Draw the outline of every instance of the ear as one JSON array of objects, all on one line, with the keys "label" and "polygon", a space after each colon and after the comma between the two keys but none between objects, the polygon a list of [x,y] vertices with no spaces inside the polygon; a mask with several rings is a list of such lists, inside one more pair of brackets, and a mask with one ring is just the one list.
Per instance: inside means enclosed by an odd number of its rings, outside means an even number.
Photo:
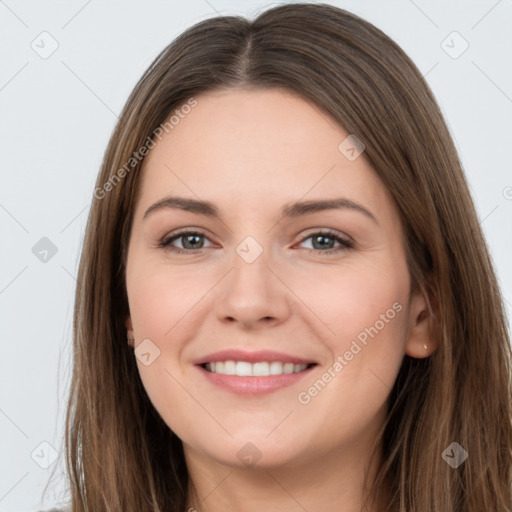
[{"label": "ear", "polygon": [[418,358],[424,358],[430,356],[437,348],[437,339],[433,337],[434,318],[434,314],[427,297],[425,290],[417,290],[412,296],[410,305],[408,329],[405,353],[411,357]]},{"label": "ear", "polygon": [[125,321],[125,326],[128,331],[133,331],[133,328],[130,315],[128,314]]}]

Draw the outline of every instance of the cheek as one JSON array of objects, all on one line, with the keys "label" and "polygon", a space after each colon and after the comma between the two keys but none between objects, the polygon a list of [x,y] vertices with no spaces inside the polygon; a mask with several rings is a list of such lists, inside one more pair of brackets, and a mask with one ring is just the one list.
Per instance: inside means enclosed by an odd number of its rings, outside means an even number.
[{"label": "cheek", "polygon": [[[143,262],[133,257],[133,273],[127,268],[127,285],[130,313],[135,334],[137,346],[143,341],[150,340],[157,348],[149,344],[152,352],[150,365],[145,365],[141,359],[136,359],[141,379],[151,401],[163,417],[167,419],[176,416],[171,412],[176,407],[194,407],[194,403],[179,384],[184,378],[181,356],[182,351],[197,334],[197,317],[205,314],[205,308],[209,306],[207,294],[215,280],[205,272],[163,262],[152,262],[149,257]],[[153,360],[153,354],[159,354]]]},{"label": "cheek", "polygon": [[347,265],[342,271],[324,270],[324,276],[309,274],[310,279],[295,283],[297,294],[307,298],[306,303],[318,316],[324,327],[320,327],[318,333],[323,333],[322,339],[328,350],[332,359],[326,363],[326,372],[315,382],[304,383],[301,403],[314,402],[316,410],[335,410],[344,417],[354,414],[354,421],[366,415],[371,415],[382,406],[392,388],[404,356],[407,329],[409,278],[406,264],[395,263],[363,266]]},{"label": "cheek", "polygon": [[[154,264],[146,259],[143,264],[137,265],[137,272],[130,273],[127,269],[127,288],[131,317],[138,346],[150,340],[156,347],[149,345],[151,354],[150,364],[145,364],[143,357],[137,358],[137,365],[142,383],[152,404],[171,429],[181,432],[193,431],[193,415],[181,414],[177,415],[175,411],[193,410],[197,405],[186,392],[182,385],[184,377],[180,363],[180,352],[194,332],[186,332],[190,320],[197,310],[194,306],[208,288],[197,286],[197,277],[187,271],[181,271],[161,263]],[[137,263],[134,257],[133,264]]]},{"label": "cheek", "polygon": [[396,334],[404,329],[403,319],[409,288],[409,276],[405,262],[396,261],[387,263],[387,259],[381,257],[380,261],[372,262],[363,261],[340,263],[338,267],[331,265],[312,267],[304,272],[296,273],[292,279],[294,293],[317,317],[317,324],[323,324],[324,328],[320,332],[333,348],[343,350],[345,343],[363,333],[360,338],[363,342],[367,328],[373,333],[375,325],[378,331]]},{"label": "cheek", "polygon": [[211,287],[207,276],[198,271],[194,272],[179,266],[172,267],[168,264],[140,265],[143,270],[127,281],[130,310],[137,339],[141,338],[153,338],[161,341],[172,336],[173,331],[179,330],[186,322],[181,323],[190,314],[194,315],[194,310]]}]

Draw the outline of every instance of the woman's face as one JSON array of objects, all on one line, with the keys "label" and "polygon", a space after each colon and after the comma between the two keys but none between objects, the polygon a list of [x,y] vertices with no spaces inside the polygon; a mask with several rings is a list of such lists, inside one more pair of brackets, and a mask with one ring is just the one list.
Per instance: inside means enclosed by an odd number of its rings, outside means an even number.
[{"label": "woman's face", "polygon": [[185,111],[145,158],[129,244],[126,281],[130,312],[126,325],[134,331],[138,369],[149,398],[167,425],[182,439],[187,456],[206,457],[225,464],[267,467],[308,461],[326,454],[359,449],[374,437],[383,420],[388,397],[405,353],[416,358],[429,355],[433,346],[426,350],[425,303],[421,295],[409,296],[410,284],[399,215],[388,193],[354,139],[321,110],[290,92],[275,90],[235,90],[197,95],[195,106]]}]

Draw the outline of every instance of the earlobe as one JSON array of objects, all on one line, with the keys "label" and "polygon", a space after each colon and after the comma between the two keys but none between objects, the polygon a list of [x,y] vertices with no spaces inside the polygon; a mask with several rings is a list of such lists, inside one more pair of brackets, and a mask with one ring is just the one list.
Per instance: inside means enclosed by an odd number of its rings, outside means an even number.
[{"label": "earlobe", "polygon": [[412,297],[410,306],[409,321],[405,353],[411,357],[418,358],[424,358],[433,354],[437,347],[437,340],[434,336],[434,325],[435,317],[429,302],[425,297],[424,292],[418,290]]},{"label": "earlobe", "polygon": [[125,321],[125,325],[127,332],[126,331],[128,345],[133,349],[135,346],[135,338],[134,336],[133,327],[130,315],[128,314]]}]

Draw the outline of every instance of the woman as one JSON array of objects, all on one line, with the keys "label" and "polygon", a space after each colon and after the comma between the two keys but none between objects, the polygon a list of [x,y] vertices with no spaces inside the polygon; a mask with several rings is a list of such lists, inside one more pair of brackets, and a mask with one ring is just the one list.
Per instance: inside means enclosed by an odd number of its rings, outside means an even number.
[{"label": "woman", "polygon": [[72,511],[303,510],[482,512],[511,510],[511,356],[503,305],[488,252],[453,142],[431,91],[417,68],[396,44],[371,24],[341,9],[320,3],[272,7],[251,21],[236,17],[209,18],[184,32],[156,58],[132,92],[109,143],[95,189],[80,265],[74,319],[74,365],[66,433]]}]

